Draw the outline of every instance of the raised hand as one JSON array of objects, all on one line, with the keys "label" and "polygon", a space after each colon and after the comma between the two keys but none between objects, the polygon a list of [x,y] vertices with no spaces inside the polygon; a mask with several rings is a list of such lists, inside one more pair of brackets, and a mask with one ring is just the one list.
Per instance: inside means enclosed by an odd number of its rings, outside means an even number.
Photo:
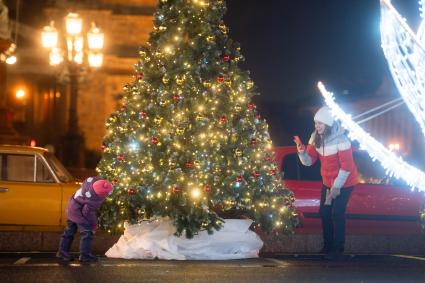
[{"label": "raised hand", "polygon": [[305,150],[305,146],[302,142],[299,136],[294,136],[294,140],[293,140],[297,147],[298,152],[303,152]]}]

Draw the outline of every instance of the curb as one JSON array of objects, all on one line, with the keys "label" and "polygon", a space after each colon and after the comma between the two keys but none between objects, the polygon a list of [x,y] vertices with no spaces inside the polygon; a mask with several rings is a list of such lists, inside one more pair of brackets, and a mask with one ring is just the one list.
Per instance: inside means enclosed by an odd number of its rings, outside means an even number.
[{"label": "curb", "polygon": [[[345,253],[368,254],[397,254],[397,253],[409,255],[425,254],[425,235],[402,236],[398,235],[347,235]],[[0,252],[29,252],[33,251],[44,252],[56,252],[62,232],[30,231],[0,231]],[[270,255],[282,253],[294,254],[295,253],[315,253],[320,250],[322,243],[321,235],[311,234],[290,235],[260,234],[261,239],[264,241],[264,246],[259,253]],[[111,235],[103,231],[98,231],[94,236],[92,247],[93,252],[97,254],[103,254],[118,241],[120,235]],[[77,234],[74,240],[71,250],[77,252],[79,248],[79,236]]]}]

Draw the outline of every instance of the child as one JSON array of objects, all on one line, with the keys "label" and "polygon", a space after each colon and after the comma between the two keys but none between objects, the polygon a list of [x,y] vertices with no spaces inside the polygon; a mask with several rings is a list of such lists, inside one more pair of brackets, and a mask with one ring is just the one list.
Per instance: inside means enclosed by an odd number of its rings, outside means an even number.
[{"label": "child", "polygon": [[97,224],[97,210],[109,194],[111,194],[113,189],[112,185],[108,181],[95,177],[88,177],[83,183],[80,189],[75,192],[70,199],[67,209],[67,226],[61,238],[59,249],[56,256],[66,261],[71,261],[75,258],[69,253],[74,236],[78,229],[80,232],[80,255],[79,260],[82,262],[93,262],[97,261],[97,257],[91,254],[91,243]]}]

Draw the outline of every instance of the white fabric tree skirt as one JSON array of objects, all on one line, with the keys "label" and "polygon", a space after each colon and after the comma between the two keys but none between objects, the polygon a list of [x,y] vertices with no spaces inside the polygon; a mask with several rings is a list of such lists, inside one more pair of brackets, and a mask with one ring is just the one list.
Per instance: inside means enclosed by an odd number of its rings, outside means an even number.
[{"label": "white fabric tree skirt", "polygon": [[167,217],[151,222],[146,221],[135,225],[125,225],[125,231],[116,244],[106,252],[106,256],[112,258],[139,259],[152,259],[156,258],[160,259],[191,260],[221,260],[232,259],[253,258],[257,257],[263,243],[257,234],[248,229],[253,221],[249,219],[226,219],[223,228],[210,235],[205,231],[201,231],[191,239],[187,239],[184,235],[177,237],[173,235],[176,230],[171,221]]}]

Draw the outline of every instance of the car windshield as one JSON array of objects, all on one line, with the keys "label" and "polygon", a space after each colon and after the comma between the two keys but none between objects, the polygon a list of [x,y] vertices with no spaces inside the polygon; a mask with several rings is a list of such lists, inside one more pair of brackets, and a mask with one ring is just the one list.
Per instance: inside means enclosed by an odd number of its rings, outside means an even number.
[{"label": "car windshield", "polygon": [[70,182],[74,180],[72,176],[67,170],[53,154],[49,152],[45,152],[45,154],[44,155],[49,164],[52,168],[52,169],[61,182]]}]

